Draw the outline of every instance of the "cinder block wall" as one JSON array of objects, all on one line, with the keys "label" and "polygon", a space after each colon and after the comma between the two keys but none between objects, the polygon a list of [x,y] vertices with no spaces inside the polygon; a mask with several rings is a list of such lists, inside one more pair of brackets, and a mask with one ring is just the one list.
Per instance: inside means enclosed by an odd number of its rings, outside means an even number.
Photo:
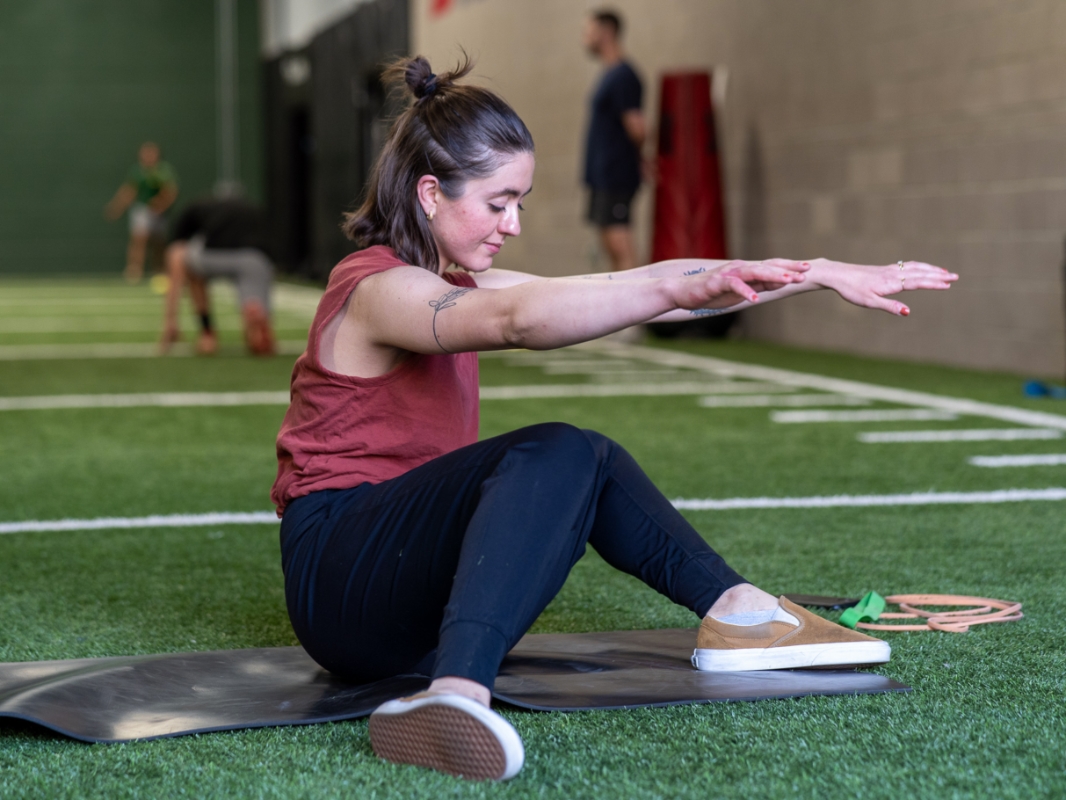
[{"label": "cinder block wall", "polygon": [[[1062,271],[1066,213],[1066,4],[1058,0],[673,0],[619,0],[611,4],[628,18],[627,47],[646,78],[649,111],[655,116],[658,76],[670,69],[728,67],[728,97],[720,115],[733,255],[740,257],[826,257],[878,264],[909,258],[931,261],[962,273],[963,279],[948,295],[905,295],[914,315],[905,321],[854,308],[823,292],[745,313],[744,335],[810,347],[1043,375],[1060,375],[1066,366]],[[442,64],[462,45],[479,57],[479,73],[519,108],[538,141],[538,172],[522,238],[509,244],[500,264],[556,275],[595,269],[593,235],[581,222],[580,158],[587,99],[598,70],[580,48],[580,30],[585,11],[601,4],[568,0],[459,0],[445,16],[430,16],[428,0],[413,0],[413,47]],[[644,196],[638,209],[640,240],[646,253],[650,205]]]}]

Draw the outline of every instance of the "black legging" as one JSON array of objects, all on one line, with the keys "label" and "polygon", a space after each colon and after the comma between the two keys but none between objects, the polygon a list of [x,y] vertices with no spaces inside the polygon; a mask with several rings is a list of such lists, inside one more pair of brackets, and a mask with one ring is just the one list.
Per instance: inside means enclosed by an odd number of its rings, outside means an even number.
[{"label": "black legging", "polygon": [[295,500],[287,507],[280,530],[288,611],[297,636],[311,656],[325,668],[358,683],[408,673],[465,677],[492,688],[500,663],[560,589],[589,542],[607,563],[634,576],[702,617],[725,589],[744,582],[665,499],[626,451],[602,435],[559,423],[547,423],[522,429],[461,448],[388,481],[342,490],[324,490]]}]

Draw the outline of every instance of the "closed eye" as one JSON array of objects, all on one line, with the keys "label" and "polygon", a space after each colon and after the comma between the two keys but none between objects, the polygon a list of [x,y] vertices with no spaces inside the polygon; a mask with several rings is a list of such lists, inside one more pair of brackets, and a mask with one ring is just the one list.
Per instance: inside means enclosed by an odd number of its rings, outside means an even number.
[{"label": "closed eye", "polygon": [[490,210],[494,213],[500,213],[506,210],[502,207],[491,204],[489,204]]}]

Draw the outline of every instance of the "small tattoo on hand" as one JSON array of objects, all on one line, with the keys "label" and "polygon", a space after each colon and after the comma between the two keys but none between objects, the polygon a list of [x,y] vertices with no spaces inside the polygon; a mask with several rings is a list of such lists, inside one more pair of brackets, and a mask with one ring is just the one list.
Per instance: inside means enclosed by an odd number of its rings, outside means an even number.
[{"label": "small tattoo on hand", "polygon": [[689,276],[699,274],[706,272],[706,268],[700,267],[683,273],[683,276]]}]

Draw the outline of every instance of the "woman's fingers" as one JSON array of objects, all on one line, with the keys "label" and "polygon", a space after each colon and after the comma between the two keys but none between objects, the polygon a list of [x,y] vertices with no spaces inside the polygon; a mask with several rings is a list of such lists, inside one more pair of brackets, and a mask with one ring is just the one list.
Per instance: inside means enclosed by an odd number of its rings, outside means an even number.
[{"label": "woman's fingers", "polygon": [[747,282],[755,281],[778,284],[785,284],[802,282],[805,278],[803,271],[787,267],[758,262],[753,262],[731,267],[727,266],[720,274],[724,276],[737,276]]},{"label": "woman's fingers", "polygon": [[758,293],[750,286],[738,275],[723,275],[723,291],[719,294],[733,293],[752,303],[758,302]]},{"label": "woman's fingers", "polygon": [[865,305],[870,308],[883,310],[894,315],[901,316],[907,316],[911,313],[908,306],[898,301],[876,295],[870,295],[866,300]]},{"label": "woman's fingers", "polygon": [[806,261],[798,261],[780,258],[766,259],[763,263],[792,270],[792,271],[803,272],[809,271],[811,267],[810,263]]}]

